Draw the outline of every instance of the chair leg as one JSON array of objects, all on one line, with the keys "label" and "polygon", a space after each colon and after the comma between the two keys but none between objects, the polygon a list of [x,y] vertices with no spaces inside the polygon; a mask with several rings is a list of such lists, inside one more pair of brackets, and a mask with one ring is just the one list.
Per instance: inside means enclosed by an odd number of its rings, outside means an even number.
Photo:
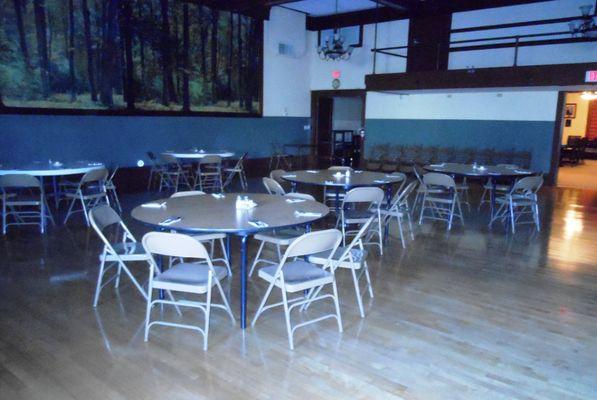
[{"label": "chair leg", "polygon": [[342,321],[340,311],[339,303],[339,299],[337,287],[335,277],[334,278],[332,282],[333,292],[333,297],[336,313],[338,326],[338,330],[340,333],[343,332]]},{"label": "chair leg", "polygon": [[421,203],[421,209],[419,219],[419,225],[423,224],[422,223],[425,206],[426,199],[426,195],[424,192],[423,197]]},{"label": "chair leg", "polygon": [[252,328],[255,324],[261,314],[264,307],[270,294],[271,294],[273,287],[275,286],[273,282],[272,281],[268,287],[265,294],[251,323]]},{"label": "chair leg", "polygon": [[351,272],[353,280],[357,303],[359,310],[361,318],[365,317],[361,294],[360,291],[359,284],[355,269],[351,268]]},{"label": "chair leg", "polygon": [[6,232],[7,226],[6,227],[7,220],[6,200],[7,199],[3,198],[2,217],[2,223],[3,235],[6,235],[7,230]]},{"label": "chair leg", "polygon": [[371,282],[369,270],[367,261],[365,260],[363,264],[364,271],[366,279],[368,291],[369,291],[370,298],[374,298],[373,290]]},{"label": "chair leg", "polygon": [[208,281],[206,297],[205,319],[204,332],[204,351],[206,351],[208,347],[209,326],[210,314],[211,302],[212,280],[212,274],[211,270],[208,274]]},{"label": "chair leg", "polygon": [[221,249],[223,256],[223,260],[225,260],[226,265],[229,277],[230,276],[232,276],[232,272],[226,249],[223,239],[219,239],[219,241]]},{"label": "chair leg", "polygon": [[149,285],[148,289],[148,293],[146,311],[145,325],[144,340],[146,342],[148,341],[149,333],[149,328],[151,311],[152,303],[152,286],[151,279]]},{"label": "chair leg", "polygon": [[73,198],[69,207],[66,214],[63,224],[66,224],[71,214],[71,212],[73,208],[76,201],[76,200],[77,199]]},{"label": "chair leg", "polygon": [[509,207],[511,223],[511,230],[514,235],[515,232],[515,221],[514,208],[513,203],[511,198],[510,201],[510,205]]},{"label": "chair leg", "polygon": [[260,255],[264,247],[265,243],[263,240],[260,245],[254,260],[249,273],[249,277],[251,277],[258,262],[259,258]]},{"label": "chair leg", "polygon": [[414,240],[414,232],[413,228],[412,219],[410,213],[411,212],[406,212],[407,220],[408,220],[409,230],[411,238],[411,240]]},{"label": "chair leg", "polygon": [[282,285],[282,297],[285,317],[289,346],[291,350],[294,350],[293,335],[291,323],[290,318],[290,311],[288,305],[287,294],[283,283]]},{"label": "chair leg", "polygon": [[102,254],[100,265],[100,268],[96,285],[95,295],[94,296],[93,307],[96,308],[99,300],[99,296],[101,291],[104,272],[105,262],[106,251],[105,248]]},{"label": "chair leg", "polygon": [[541,231],[540,224],[540,217],[538,205],[536,202],[533,206],[535,221],[537,231],[539,232]]},{"label": "chair leg", "polygon": [[396,217],[397,220],[399,231],[401,242],[403,249],[406,248],[402,224],[400,215]]}]

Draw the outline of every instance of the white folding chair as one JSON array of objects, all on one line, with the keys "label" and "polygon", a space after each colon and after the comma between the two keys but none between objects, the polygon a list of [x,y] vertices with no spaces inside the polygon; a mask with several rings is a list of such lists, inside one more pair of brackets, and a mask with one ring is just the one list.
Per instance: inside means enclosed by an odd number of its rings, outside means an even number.
[{"label": "white folding chair", "polygon": [[195,187],[199,187],[200,190],[205,191],[220,192],[223,190],[222,173],[222,158],[217,155],[207,155],[199,160],[197,168]]},{"label": "white folding chair", "polygon": [[190,189],[192,189],[189,176],[180,163],[177,157],[166,153],[162,153],[159,155],[162,168],[160,174],[160,178],[159,191],[161,192],[163,188],[172,190],[177,192],[181,184]]},{"label": "white folding chair", "polygon": [[271,178],[267,177],[263,177],[262,180],[264,186],[269,194],[284,196],[286,193],[284,189],[278,182]]},{"label": "white folding chair", "polygon": [[[423,182],[425,189],[423,195],[419,220],[420,225],[424,219],[440,220],[447,222],[447,230],[451,230],[455,216],[459,218],[464,227],[464,222],[459,197],[459,193],[453,178],[446,174],[430,172],[423,176]],[[429,215],[425,215],[426,210],[430,211]]]},{"label": "white folding chair", "polygon": [[[213,263],[218,262],[222,262],[227,269],[229,276],[232,276],[232,272],[228,256],[224,242],[226,235],[225,233],[207,233],[203,234],[191,235],[196,240],[203,243],[209,243],[210,247],[210,257]],[[192,191],[184,191],[176,192],[169,197],[171,198],[176,198],[205,195],[206,192],[194,190]],[[215,246],[216,239],[219,243],[221,252],[222,252],[222,257],[218,258],[214,258]]]},{"label": "white folding chair", "polygon": [[[147,263],[150,259],[150,257],[141,244],[135,238],[117,213],[108,205],[99,205],[89,210],[89,218],[91,225],[104,244],[102,252],[99,257],[100,261],[100,265],[93,303],[93,307],[97,307],[101,290],[114,280],[116,289],[119,287],[121,272],[124,271],[135,287],[146,300],[147,298],[147,293],[131,272],[127,264],[133,262],[145,262],[143,266],[150,267]],[[104,282],[104,275],[112,268],[117,268],[116,272],[108,280]],[[118,240],[112,241],[108,240],[107,232],[112,228],[112,236]],[[148,267],[148,272],[151,272]]]},{"label": "white folding chair", "polygon": [[[342,333],[342,325],[336,281],[334,274],[335,267],[331,263],[331,255],[326,264],[322,267],[299,258],[329,250],[330,254],[334,254],[342,239],[341,234],[338,230],[331,229],[329,230],[312,232],[304,234],[289,246],[279,264],[261,268],[259,272],[259,277],[269,283],[268,287],[252,322],[253,327],[263,312],[274,307],[283,306],[284,310],[289,345],[290,349],[294,349],[293,335],[296,329],[329,318],[336,318],[338,325],[338,330]],[[299,323],[293,326],[291,322],[291,312],[294,308],[317,301],[324,300],[329,298],[333,300],[335,308],[335,313],[329,314]],[[332,294],[319,294],[315,296],[302,296],[292,299],[288,299],[288,294],[314,290],[325,285],[332,285]],[[266,305],[274,287],[278,287],[282,295],[282,302]]]},{"label": "white folding chair", "polygon": [[396,219],[400,236],[402,247],[406,249],[406,244],[403,229],[403,225],[402,221],[405,216],[408,222],[408,224],[411,240],[414,240],[414,232],[412,224],[411,211],[409,204],[409,197],[416,188],[419,182],[415,180],[409,183],[403,190],[396,192],[388,209],[381,208],[380,210],[383,220],[383,224],[389,231],[389,226],[393,218]]},{"label": "white folding chair", "polygon": [[[312,263],[323,265],[327,264],[331,254],[332,265],[336,268],[343,268],[351,270],[357,302],[359,308],[360,316],[364,319],[363,294],[360,288],[360,280],[364,275],[366,279],[366,290],[372,299],[374,296],[367,261],[367,252],[364,247],[363,239],[376,217],[371,216],[368,221],[364,224],[348,246],[341,246],[332,254],[330,250],[308,256],[307,260]],[[321,287],[313,291],[309,296],[318,296]],[[309,307],[310,303],[303,304],[303,310]]]},{"label": "white folding chair", "polygon": [[[538,232],[540,231],[540,218],[537,193],[543,184],[544,180],[542,175],[521,178],[514,183],[510,192],[496,198],[496,203],[498,204],[498,208],[491,220],[489,226],[491,227],[494,221],[501,220],[505,225],[510,224],[512,234],[516,231],[515,226],[525,224],[534,224]],[[531,221],[521,219],[526,215],[531,215]]]},{"label": "white folding chair", "polygon": [[119,169],[119,167],[115,167],[115,168],[109,176],[105,183],[105,187],[108,195],[112,200],[113,203],[115,203],[120,213],[122,213],[122,209],[117,192],[117,190],[116,186],[114,182],[114,178],[116,174]]},{"label": "white folding chair", "polygon": [[226,175],[226,178],[223,185],[223,189],[229,186],[233,181],[234,177],[238,175],[242,189],[245,191],[248,190],[248,184],[244,168],[244,161],[247,157],[249,153],[244,153],[233,167],[229,168],[224,168],[223,170]]},{"label": "white folding chair", "polygon": [[150,167],[148,183],[147,190],[150,190],[154,183],[155,178],[158,177],[161,186],[162,177],[160,176],[165,169],[159,160],[152,151],[147,151],[147,155],[150,161]]},{"label": "white folding chair", "polygon": [[281,184],[282,184],[285,182],[282,178],[282,176],[287,174],[287,171],[286,171],[282,169],[278,169],[270,171],[269,178],[270,178]]},{"label": "white folding chair", "polygon": [[[42,235],[45,231],[47,217],[54,224],[53,218],[49,210],[45,196],[43,187],[39,179],[33,176],[25,174],[7,174],[0,177],[0,188],[2,191],[2,230],[4,235],[6,235],[8,226],[29,225],[39,225]],[[14,220],[11,222],[7,221],[10,216]]]},{"label": "white folding chair", "polygon": [[[100,168],[89,171],[83,175],[75,190],[69,189],[64,193],[64,197],[68,200],[70,199],[70,204],[64,220],[65,225],[71,215],[77,212],[83,212],[85,220],[87,226],[89,226],[88,210],[98,205],[102,201],[109,205],[110,204],[105,184],[108,176],[108,171],[104,168]],[[82,208],[78,209],[74,209],[76,202],[80,202]]]},{"label": "white folding chair", "polygon": [[[483,204],[488,204],[491,202],[490,198],[490,194],[494,187],[493,182],[493,178],[489,178],[483,186],[483,190],[482,195],[479,202],[478,209],[479,210],[482,208]],[[500,183],[496,183],[495,188],[496,194],[503,194],[508,192],[511,190],[511,186],[506,184]],[[512,164],[498,164],[495,166],[511,169],[515,169],[520,168],[516,165]]]},{"label": "white folding chair", "polygon": [[[385,195],[383,190],[377,187],[358,187],[352,189],[346,193],[343,200],[340,214],[337,219],[336,226],[341,228],[343,239],[343,245],[345,246],[347,237],[357,234],[358,229],[347,229],[352,225],[357,225],[359,228],[368,221],[372,214],[376,219],[376,230],[372,229],[368,230],[365,244],[378,246],[380,252],[383,256],[383,238],[382,229],[381,206],[384,200]],[[372,240],[375,235],[379,238],[376,242]]]},{"label": "white folding chair", "polygon": [[[148,232],[142,239],[143,246],[152,255],[150,260],[151,270],[149,282],[145,327],[145,341],[149,340],[149,331],[152,326],[159,325],[183,328],[197,331],[201,333],[204,339],[203,348],[207,350],[208,345],[210,314],[212,307],[220,308],[225,310],[234,324],[235,320],[220,281],[227,277],[227,269],[213,265],[207,251],[203,245],[191,237],[177,233],[155,232]],[[202,310],[206,318],[203,327],[160,320],[151,320],[151,309],[157,304],[162,304],[195,308]],[[152,293],[155,288],[172,292],[181,292],[193,294],[206,294],[206,301],[176,300],[172,296],[170,300],[152,299]],[[198,260],[198,262],[182,262],[174,265],[169,269],[160,273],[153,255],[177,258]],[[212,289],[215,285],[222,299],[222,304],[212,303]]]},{"label": "white folding chair", "polygon": [[[336,190],[329,191],[327,186],[324,186],[323,193],[324,204],[331,204],[335,206],[336,199]],[[332,166],[328,168],[329,171],[333,171],[345,173],[349,170],[352,174],[353,169],[348,166]],[[341,200],[344,198],[345,193],[342,189],[338,194],[338,199]],[[335,210],[335,207],[334,208],[331,210]]]}]

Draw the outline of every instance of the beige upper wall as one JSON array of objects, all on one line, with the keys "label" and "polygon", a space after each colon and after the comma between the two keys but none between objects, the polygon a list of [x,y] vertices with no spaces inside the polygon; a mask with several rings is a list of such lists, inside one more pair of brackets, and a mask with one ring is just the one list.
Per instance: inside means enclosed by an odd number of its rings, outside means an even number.
[{"label": "beige upper wall", "polygon": [[562,136],[562,144],[566,144],[568,136],[575,135],[585,136],[586,131],[589,101],[584,100],[580,97],[581,93],[566,93],[566,104],[576,104],[576,117],[571,119],[571,127],[565,127],[565,120]]}]

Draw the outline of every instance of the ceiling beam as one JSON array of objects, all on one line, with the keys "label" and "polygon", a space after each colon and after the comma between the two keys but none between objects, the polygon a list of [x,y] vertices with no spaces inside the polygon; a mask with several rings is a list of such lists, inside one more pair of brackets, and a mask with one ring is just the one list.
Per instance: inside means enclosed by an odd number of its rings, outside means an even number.
[{"label": "ceiling beam", "polygon": [[[376,8],[357,11],[317,17],[307,16],[307,29],[314,31],[333,28],[377,23],[410,18],[416,16],[441,14],[468,11],[533,3],[544,2],[549,0],[433,0],[422,2],[414,0],[378,0],[378,4],[385,3],[392,3],[396,7],[390,7],[386,5]],[[396,8],[403,5],[402,9]]]}]

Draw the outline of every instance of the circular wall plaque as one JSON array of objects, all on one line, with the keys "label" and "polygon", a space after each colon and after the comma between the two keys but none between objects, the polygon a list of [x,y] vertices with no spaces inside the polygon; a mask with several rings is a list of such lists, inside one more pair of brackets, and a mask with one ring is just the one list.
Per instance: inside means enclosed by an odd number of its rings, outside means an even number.
[{"label": "circular wall plaque", "polygon": [[338,89],[340,87],[340,83],[341,83],[339,79],[333,79],[332,83],[332,87],[335,89]]}]

